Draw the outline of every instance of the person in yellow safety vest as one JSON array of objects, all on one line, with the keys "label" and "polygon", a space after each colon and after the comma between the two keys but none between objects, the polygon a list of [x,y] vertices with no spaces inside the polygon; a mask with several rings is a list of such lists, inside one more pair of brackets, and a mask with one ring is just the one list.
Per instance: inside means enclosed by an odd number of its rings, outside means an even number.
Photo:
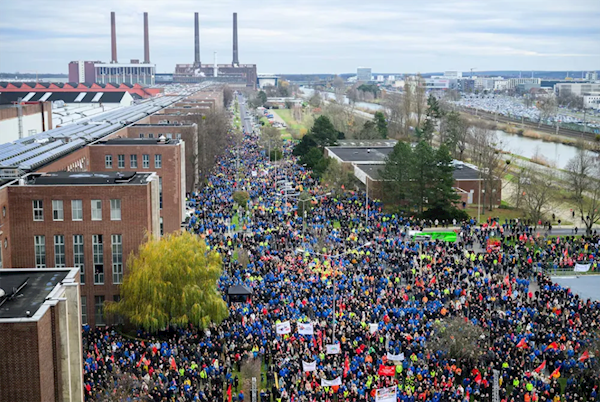
[{"label": "person in yellow safety vest", "polygon": [[518,388],[520,383],[519,379],[517,378],[516,377],[513,381],[513,386],[514,388]]}]

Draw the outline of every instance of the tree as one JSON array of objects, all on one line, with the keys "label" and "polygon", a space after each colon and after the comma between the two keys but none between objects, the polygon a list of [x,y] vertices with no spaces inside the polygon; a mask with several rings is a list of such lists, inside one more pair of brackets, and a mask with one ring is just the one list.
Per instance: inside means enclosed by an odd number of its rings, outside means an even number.
[{"label": "tree", "polygon": [[388,134],[388,130],[387,123],[385,116],[382,112],[378,111],[374,114],[374,119],[380,138],[387,138]]},{"label": "tree", "polygon": [[308,168],[312,169],[312,170],[316,177],[321,177],[327,168],[330,158],[325,158],[322,151],[319,148],[315,147],[309,150],[305,155],[301,156],[300,161],[301,164],[305,164]]},{"label": "tree", "polygon": [[417,140],[422,141],[426,141],[427,143],[431,143],[433,139],[435,127],[433,119],[428,116],[426,116],[422,127],[418,127],[415,129],[415,133]]},{"label": "tree", "polygon": [[314,108],[316,108],[320,107],[322,103],[322,99],[320,94],[316,89],[313,94],[308,101],[309,105]]},{"label": "tree", "polygon": [[419,126],[421,125],[421,121],[426,107],[426,93],[425,82],[419,73],[416,77],[416,86],[414,92],[414,111],[417,117],[417,121],[416,125]]},{"label": "tree", "polygon": [[247,207],[247,203],[250,198],[249,193],[245,191],[237,191],[233,193],[232,197],[235,203],[245,209]]},{"label": "tree", "polygon": [[442,142],[446,144],[454,157],[460,160],[464,160],[464,151],[466,150],[469,134],[469,123],[457,112],[451,112],[444,114],[440,127],[440,133]]},{"label": "tree", "polygon": [[[231,120],[224,110],[208,111],[205,115],[193,115],[189,116],[190,120],[198,125],[198,143],[189,145],[196,147],[193,160],[197,162],[197,167],[189,168],[189,174],[193,176],[195,169],[198,169],[201,182],[206,179],[210,170],[214,165],[218,157],[223,154],[231,138],[230,129],[230,124]],[[188,168],[186,164],[186,176],[188,173]]]},{"label": "tree", "polygon": [[357,180],[354,175],[352,169],[345,169],[336,159],[331,159],[328,164],[327,168],[324,173],[321,181],[328,190],[338,191],[342,191],[349,188],[353,188]]},{"label": "tree", "polygon": [[537,100],[537,107],[540,112],[540,116],[538,124],[539,127],[541,125],[542,121],[546,120],[551,116],[555,114],[557,110],[557,105],[556,101],[554,97],[545,97]]},{"label": "tree", "polygon": [[574,199],[578,213],[581,217],[586,227],[586,231],[589,235],[594,224],[600,222],[600,162],[594,160],[594,157],[582,147],[581,147],[573,158],[567,163],[565,175]]},{"label": "tree", "polygon": [[549,171],[543,172],[539,169],[535,168],[531,168],[526,176],[522,186],[523,190],[522,195],[523,207],[527,217],[537,224],[537,222],[546,220],[550,211],[551,204],[554,199],[554,194],[556,187],[556,178]]},{"label": "tree", "polygon": [[485,337],[483,328],[475,325],[469,321],[465,322],[461,317],[456,317],[436,322],[434,326],[434,333],[430,340],[432,350],[441,350],[447,354],[449,358],[460,360],[466,360],[471,364],[475,363],[482,354],[481,340]]},{"label": "tree", "polygon": [[265,126],[261,128],[261,137],[260,135],[261,142],[264,148],[268,150],[278,150],[282,148],[283,142],[281,138],[281,132],[277,128],[270,126]]},{"label": "tree", "polygon": [[412,119],[412,112],[414,101],[415,95],[412,87],[409,80],[405,80],[404,91],[402,101],[402,119],[404,123],[404,136],[410,136],[410,127]]},{"label": "tree", "polygon": [[375,122],[369,120],[364,123],[362,128],[358,134],[357,133],[356,139],[363,140],[369,140],[373,139],[380,138],[380,136]]},{"label": "tree", "polygon": [[344,98],[345,84],[343,78],[336,76],[333,81],[332,84],[336,98],[336,101],[341,104],[345,103],[344,102]]},{"label": "tree", "polygon": [[331,146],[336,144],[338,137],[338,130],[335,129],[328,117],[324,116],[319,116],[315,121],[311,129],[310,134],[312,134],[317,144],[321,149],[321,152],[325,146]]},{"label": "tree", "polygon": [[120,290],[121,300],[116,303],[107,303],[106,312],[125,316],[135,325],[151,332],[156,332],[169,326],[185,326],[191,323],[200,328],[205,328],[211,323],[219,323],[228,316],[228,309],[217,289],[216,283],[222,273],[221,258],[218,253],[211,251],[203,240],[188,232],[167,235],[160,239],[151,239],[140,245],[137,255],[131,254],[127,262],[127,272]]},{"label": "tree", "polygon": [[265,93],[266,92],[262,90],[258,92],[257,97],[257,98],[260,102],[260,106],[264,106],[267,102],[267,94]]},{"label": "tree", "polygon": [[223,88],[223,99],[224,107],[228,107],[232,101],[233,99],[233,90],[227,85],[226,84]]},{"label": "tree", "polygon": [[302,156],[306,154],[313,148],[318,146],[318,145],[313,134],[307,134],[302,137],[300,142],[294,147],[293,151],[293,155],[298,156]]},{"label": "tree", "polygon": [[386,197],[391,201],[398,201],[407,200],[411,191],[412,170],[414,166],[412,149],[408,143],[399,141],[394,147],[392,151],[386,158],[386,162],[381,171],[381,176],[383,180]]}]

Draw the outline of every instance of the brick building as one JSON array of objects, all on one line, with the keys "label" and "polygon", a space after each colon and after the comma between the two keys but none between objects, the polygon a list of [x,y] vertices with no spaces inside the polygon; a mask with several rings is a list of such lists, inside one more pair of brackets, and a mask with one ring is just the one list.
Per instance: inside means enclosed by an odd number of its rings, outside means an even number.
[{"label": "brick building", "polygon": [[26,401],[31,402],[56,402],[60,401],[83,402],[82,350],[79,284],[79,270],[74,268],[68,269],[28,269],[0,270],[0,402]]},{"label": "brick building", "polygon": [[190,193],[197,189],[199,177],[198,172],[198,124],[189,121],[179,120],[172,121],[165,118],[161,119],[160,116],[150,116],[149,122],[145,123],[136,124],[118,133],[125,131],[127,138],[158,138],[163,136],[168,140],[175,139],[179,139],[183,141],[185,145],[185,171],[183,174],[185,177],[185,192]]},{"label": "brick building", "polygon": [[[144,138],[115,138],[89,146],[90,162],[90,171],[97,172],[117,172],[122,171],[155,172],[158,177],[159,187],[160,231],[161,235],[181,230],[181,225],[185,218],[185,145],[183,141],[176,139]],[[148,127],[140,129],[145,132],[151,131]],[[132,133],[138,130],[132,128]]]},{"label": "brick building", "polygon": [[156,173],[116,172],[56,172],[52,173],[32,173],[19,180],[7,184],[4,189],[7,194],[6,211],[2,230],[6,227],[10,234],[3,263],[5,268],[18,268],[33,267],[37,268],[74,266],[80,270],[81,298],[83,321],[92,325],[105,323],[99,315],[103,310],[104,300],[118,300],[119,292],[118,284],[122,282],[126,260],[130,253],[135,251],[148,235],[160,236],[159,181]]}]

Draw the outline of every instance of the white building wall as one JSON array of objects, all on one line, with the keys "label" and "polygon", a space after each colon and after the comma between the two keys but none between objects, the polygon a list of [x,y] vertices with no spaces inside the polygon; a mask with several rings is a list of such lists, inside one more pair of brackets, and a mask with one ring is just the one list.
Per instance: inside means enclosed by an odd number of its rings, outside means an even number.
[{"label": "white building wall", "polygon": [[[0,144],[14,141],[19,139],[19,129],[18,118],[16,117],[10,119],[0,120]],[[25,115],[22,117],[23,137],[25,137],[43,132],[41,115],[38,113],[33,115]],[[46,124],[48,124],[48,117],[46,117]],[[45,116],[48,116],[47,112]]]}]

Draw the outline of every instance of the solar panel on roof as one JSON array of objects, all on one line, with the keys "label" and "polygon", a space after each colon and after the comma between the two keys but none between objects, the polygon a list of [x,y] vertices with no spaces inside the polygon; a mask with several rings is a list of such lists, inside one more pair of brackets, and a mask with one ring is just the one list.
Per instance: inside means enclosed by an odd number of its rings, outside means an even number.
[{"label": "solar panel on roof", "polygon": [[62,145],[43,154],[30,159],[18,166],[22,169],[33,169],[45,164],[61,156],[86,144],[86,141],[79,139]]},{"label": "solar panel on roof", "polygon": [[16,156],[36,148],[40,147],[42,144],[33,142],[35,143],[25,145],[19,144],[17,145],[13,148],[0,156],[0,160],[4,160],[15,157]]},{"label": "solar panel on roof", "polygon": [[24,153],[9,159],[3,160],[5,161],[0,162],[0,165],[7,166],[14,166],[18,165],[27,160],[38,155],[42,154],[47,151],[59,147],[62,143],[63,145],[62,141],[56,141],[51,143]]}]

